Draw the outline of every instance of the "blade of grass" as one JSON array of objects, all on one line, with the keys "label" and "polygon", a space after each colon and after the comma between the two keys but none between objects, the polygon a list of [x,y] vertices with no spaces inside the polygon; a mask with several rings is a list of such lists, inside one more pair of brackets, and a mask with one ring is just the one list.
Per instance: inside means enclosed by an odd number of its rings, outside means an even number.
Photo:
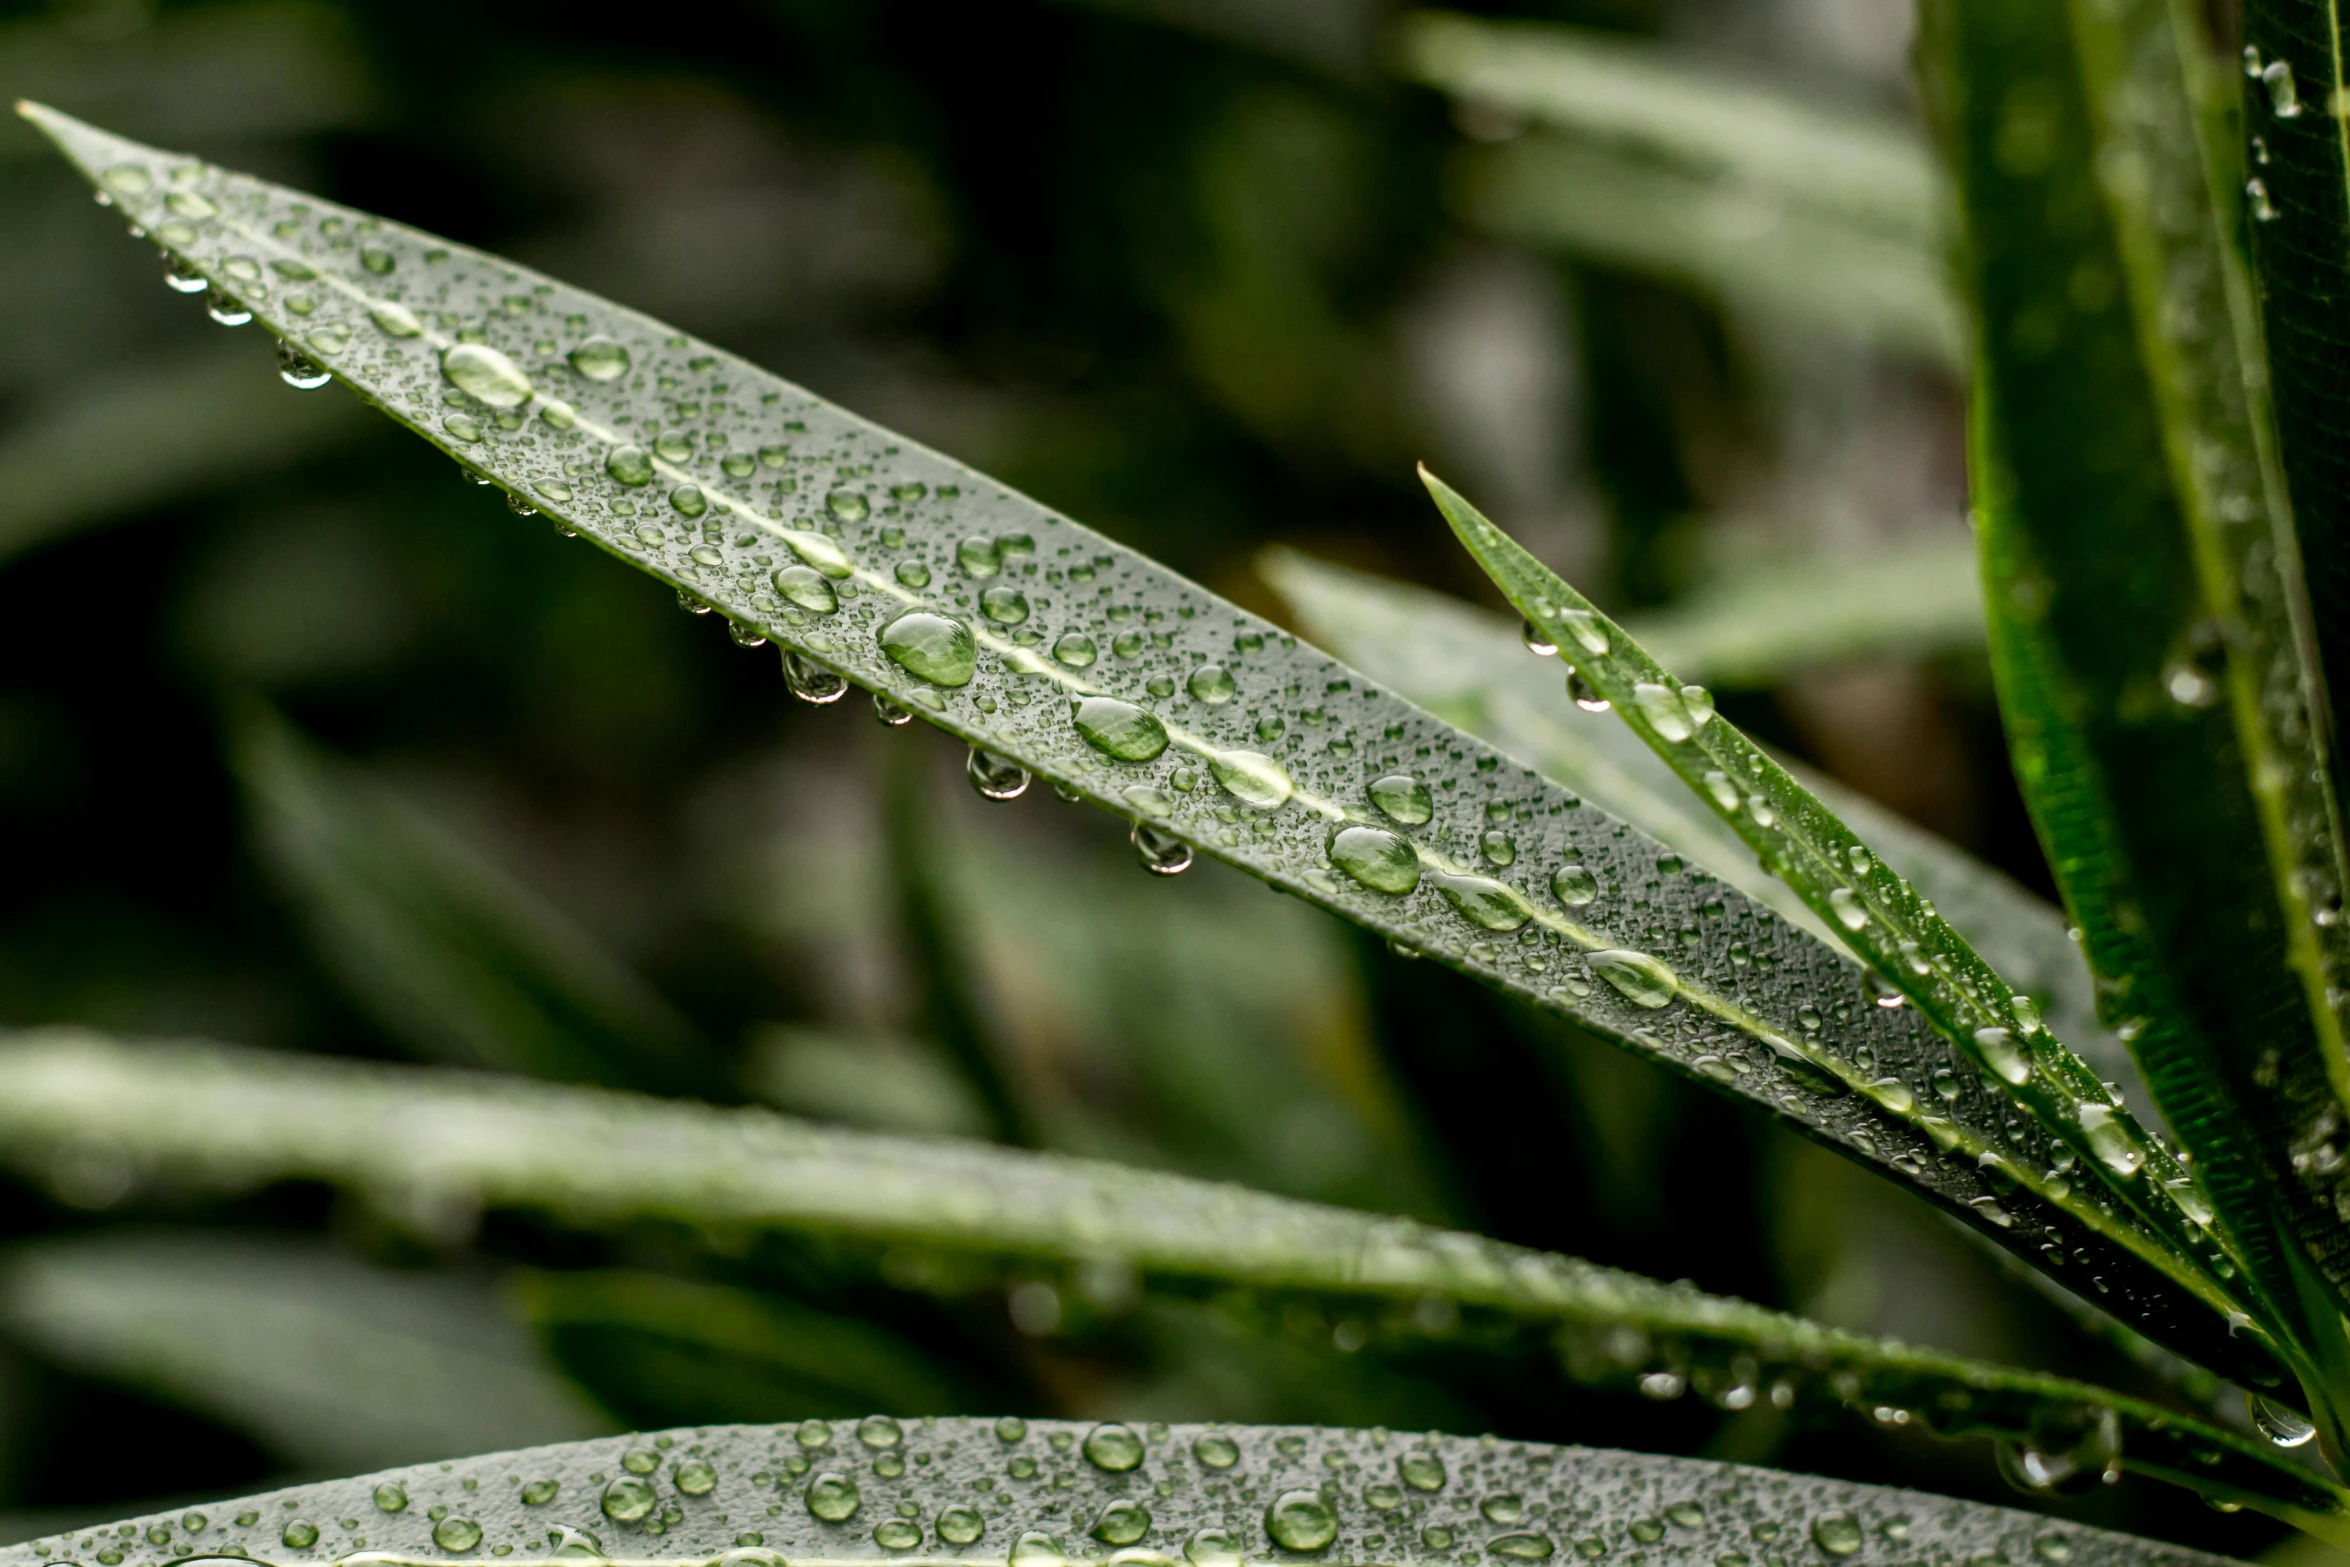
[{"label": "blade of grass", "polygon": [[232,720],[232,754],[264,860],[292,899],[332,971],[390,1033],[423,1056],[560,1079],[715,1096],[722,1086],[714,1061],[691,1025],[595,939],[361,771],[313,746],[281,719],[259,705],[247,705]]},{"label": "blade of grass", "polygon": [[1963,267],[1980,310],[1971,453],[1998,684],[2026,798],[2109,1006],[2276,1320],[2299,1341],[2300,1373],[2322,1423],[2350,1391],[2340,1306],[2350,1295],[2350,1175],[2338,1153],[2345,1088],[2341,839],[2285,488],[2273,464],[2255,306],[2238,251],[2238,178],[2198,12],[2167,0],[2132,0],[2110,7],[1959,0],[1932,10],[1928,76],[1964,207]]},{"label": "blade of grass", "polygon": [[289,1179],[442,1194],[451,1204],[541,1210],[577,1226],[663,1220],[719,1229],[780,1228],[935,1254],[936,1272],[989,1278],[988,1267],[1128,1270],[1144,1287],[1209,1297],[1276,1323],[1290,1306],[1311,1304],[1367,1350],[1543,1347],[1568,1378],[1676,1397],[1691,1389],[1739,1408],[1761,1396],[1788,1407],[1896,1410],[1944,1435],[1989,1435],[2046,1446],[2050,1431],[2071,1431],[2093,1473],[2110,1461],[2349,1540],[2350,1494],[2263,1444],[2098,1388],[1861,1337],[1731,1300],[1428,1226],[1125,1167],[967,1143],[925,1142],[809,1127],[759,1110],[720,1110],[589,1089],[189,1045],[131,1048],[81,1032],[55,1029],[0,1044],[0,1160],[37,1175],[95,1145],[133,1155],[148,1178],[235,1189]]},{"label": "blade of grass", "polygon": [[[1235,1558],[1397,1564],[1457,1561],[1466,1552],[1507,1561],[1669,1553],[1695,1561],[1750,1553],[1760,1540],[1847,1558],[1883,1540],[1922,1560],[2054,1560],[2090,1567],[2226,1567],[2225,1559],[2007,1509],[1899,1490],[1692,1459],[1469,1438],[1306,1427],[1092,1425],[1022,1420],[927,1419],[907,1424],[882,1417],[782,1426],[720,1426],[496,1454],[282,1491],[122,1524],[175,1558],[236,1556],[263,1562],[332,1561],[360,1550],[381,1567],[544,1567],[592,1554],[622,1567],[659,1563],[996,1563],[1012,1548],[1089,1567],[1219,1552]],[[75,1533],[0,1551],[4,1567],[31,1567],[74,1554]],[[1469,1500],[1508,1495],[1529,1504],[1526,1517],[1495,1523]],[[756,1544],[738,1542],[741,1520],[757,1519]]]},{"label": "blade of grass", "polygon": [[[24,108],[173,258],[461,464],[624,560],[792,650],[786,676],[811,700],[838,696],[843,675],[971,743],[1004,794],[1023,768],[1148,827],[1784,1117],[1807,1134],[1871,1164],[2037,1267],[2063,1256],[2105,1284],[2113,1311],[2185,1355],[2262,1386],[2278,1380],[2260,1326],[2186,1254],[2123,1210],[2008,1178],[2009,1165],[2043,1172],[2062,1149],[2012,1118],[1952,1047],[1913,1013],[1877,1007],[1860,968],[1632,829],[1268,625],[1073,522],[733,357],[586,293],[389,222],[111,136],[45,109]],[[1940,1072],[1961,1088],[1954,1102],[1931,1093]]]},{"label": "blade of grass", "polygon": [[[1674,679],[1621,629],[1424,467],[1423,480],[1455,534],[1510,601],[1700,798],[1872,968],[1972,1062],[1976,1084],[1995,1104],[2022,1109],[2055,1145],[2047,1162],[2019,1160],[2003,1149],[1987,1148],[1979,1155],[2022,1188],[2064,1196],[2094,1181],[2099,1201],[2128,1208],[2177,1255],[2195,1258],[2214,1296],[2274,1309],[2264,1298],[2233,1293],[2242,1268],[2226,1234],[2212,1231],[2209,1199],[2162,1142],[2145,1134],[2093,1071],[2046,1028],[2035,1004],[2001,978],[1923,896],[1784,768],[1727,720],[1715,716],[1709,692]],[[1876,1093],[1901,1099],[1944,1088],[1891,1075],[1868,1085]]]}]

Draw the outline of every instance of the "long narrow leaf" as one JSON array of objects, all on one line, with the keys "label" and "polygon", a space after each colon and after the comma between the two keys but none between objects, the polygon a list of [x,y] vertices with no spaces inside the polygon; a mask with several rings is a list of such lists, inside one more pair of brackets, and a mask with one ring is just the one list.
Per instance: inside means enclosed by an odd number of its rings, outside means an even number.
[{"label": "long narrow leaf", "polygon": [[29,105],[25,110],[174,258],[460,463],[623,559],[792,649],[785,673],[802,695],[828,700],[846,677],[974,744],[976,772],[1004,794],[1029,770],[1136,821],[1138,843],[1164,868],[1185,843],[1778,1114],[1826,1143],[1892,1174],[2027,1262],[2101,1280],[2111,1309],[2191,1358],[2263,1385],[2277,1377],[2261,1334],[2230,1331],[2241,1308],[2155,1230],[2041,1179],[2019,1186],[2008,1170],[2047,1171],[2062,1149],[2035,1128],[2009,1133],[2005,1104],[1976,1084],[1970,1063],[1911,1011],[1879,1008],[1860,968],[1631,828],[1235,607],[1043,507],[747,364],[610,303],[423,233],[121,139]]},{"label": "long narrow leaf", "polygon": [[[1301,1427],[1083,1425],[1013,1418],[900,1421],[875,1415],[859,1421],[700,1428],[489,1455],[286,1490],[121,1524],[169,1560],[239,1558],[278,1565],[355,1559],[382,1567],[547,1567],[580,1560],[742,1567],[914,1560],[923,1564],[1071,1563],[1071,1567],[1248,1560],[1399,1564],[1621,1557],[1713,1561],[1765,1552],[1788,1559],[2061,1562],[2077,1567],[2225,1567],[2224,1559],[2005,1509],[1896,1490],[1696,1460],[1470,1438]],[[3,1567],[40,1567],[97,1550],[100,1532],[73,1531],[0,1551]]]},{"label": "long narrow leaf", "polygon": [[1996,671],[2027,799],[2110,1008],[2275,1320],[2293,1326],[2312,1399],[2338,1401],[2350,1384],[2339,1306],[2350,1294],[2350,1172],[2340,1155],[2345,1083],[2341,843],[2284,488],[2270,461],[2254,307],[2235,245],[2236,163],[2225,126],[2198,122],[2217,106],[2198,13],[2165,0],[2050,6],[2027,0],[1956,0],[1934,8],[1930,73],[1965,212],[1964,266],[1980,311],[1972,454]]},{"label": "long narrow leaf", "polygon": [[[1422,470],[1428,487],[1453,530],[1514,606],[1550,639],[1578,673],[1819,917],[1838,927],[1846,943],[1947,1038],[1959,1043],[1979,1073],[1973,1080],[1993,1104],[2023,1108],[2054,1145],[2046,1162],[2019,1160],[2003,1146],[1986,1146],[1976,1155],[2020,1186],[2060,1202],[2094,1181],[2093,1212],[2125,1206],[2168,1243],[2169,1255],[2195,1258],[2212,1299],[2264,1305],[2231,1289],[2241,1270],[2199,1187],[2160,1141],[2145,1134],[2096,1074],[2047,1029],[2034,1003],[1999,976],[1923,896],[1782,766],[1714,710],[1709,692],[1674,679],[1619,627],[1445,484]],[[1869,1085],[1878,1094],[1909,1098],[1918,1090],[1898,1069]]]},{"label": "long narrow leaf", "polygon": [[1544,1351],[1571,1378],[1677,1396],[1693,1390],[1736,1409],[1763,1397],[1782,1406],[1838,1406],[1951,1434],[1989,1435],[2047,1446],[2050,1431],[2070,1434],[2050,1466],[2096,1472],[2112,1461],[2350,1540],[2350,1494],[2261,1444],[2107,1391],[1854,1335],[1727,1299],[1430,1227],[1119,1166],[970,1144],[924,1142],[815,1128],[756,1110],[722,1111],[595,1090],[189,1046],[131,1049],[78,1032],[53,1031],[0,1046],[0,1159],[37,1173],[94,1145],[133,1157],[147,1177],[238,1189],[289,1178],[439,1195],[449,1203],[544,1210],[579,1225],[662,1219],[723,1228],[777,1227],[929,1251],[981,1265],[1126,1268],[1149,1287],[1208,1296],[1279,1322],[1292,1307],[1315,1309],[1361,1347],[1391,1353],[1465,1344]]}]

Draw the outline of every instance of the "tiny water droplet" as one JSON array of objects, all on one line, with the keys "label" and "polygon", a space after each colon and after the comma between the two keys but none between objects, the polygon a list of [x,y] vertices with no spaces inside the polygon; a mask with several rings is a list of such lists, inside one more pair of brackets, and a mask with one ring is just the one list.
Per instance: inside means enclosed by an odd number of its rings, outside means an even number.
[{"label": "tiny water droplet", "polygon": [[1609,949],[1590,953],[1586,961],[1592,972],[1637,1006],[1647,1009],[1660,1009],[1670,1004],[1679,992],[1678,976],[1663,962],[1646,953],[1629,949]]},{"label": "tiny water droplet", "polygon": [[176,293],[185,294],[203,293],[210,286],[208,279],[193,267],[167,251],[162,253],[163,280],[167,288]]},{"label": "tiny water droplet", "polygon": [[974,789],[985,798],[1002,801],[1017,798],[1029,787],[1030,776],[1026,769],[1015,762],[973,745],[967,760],[967,775]]},{"label": "tiny water droplet", "polygon": [[2273,221],[2279,214],[2263,178],[2254,177],[2247,180],[2244,189],[2247,205],[2254,219],[2263,223]]},{"label": "tiny water droplet", "polygon": [[780,652],[781,666],[787,686],[793,696],[802,701],[817,705],[826,705],[841,699],[850,687],[843,676],[791,649],[785,648]]}]

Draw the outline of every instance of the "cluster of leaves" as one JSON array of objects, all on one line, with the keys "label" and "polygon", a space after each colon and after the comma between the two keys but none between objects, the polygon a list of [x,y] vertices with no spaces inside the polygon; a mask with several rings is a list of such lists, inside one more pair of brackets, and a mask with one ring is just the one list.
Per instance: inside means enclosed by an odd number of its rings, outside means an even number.
[{"label": "cluster of leaves", "polygon": [[[764,1366],[813,1411],[971,1407],[996,1390],[913,1349],[921,1301],[1003,1289],[1022,1325],[1149,1300],[1202,1303],[1227,1332],[1328,1345],[1441,1390],[1509,1366],[1519,1376],[1994,1438],[2010,1479],[2045,1494],[2136,1472],[2350,1539],[2350,1495],[2320,1463],[2350,1450],[2343,855],[2317,593],[2336,580],[2321,366],[2265,344],[2323,340],[2343,176],[2305,139],[2293,52],[2331,36],[2285,6],[2253,30],[2245,136],[2195,7],[1943,0],[1927,13],[1925,58],[1948,192],[1907,145],[1777,104],[1722,104],[1713,123],[1656,112],[1679,84],[1599,47],[1429,17],[1406,30],[1410,68],[1484,105],[1609,134],[1651,163],[1719,161],[1785,197],[1791,253],[1740,275],[1759,297],[1858,313],[1861,333],[1969,366],[1982,599],[2003,717],[2072,928],[1949,847],[1805,781],[1722,714],[1691,660],[1737,675],[1739,643],[1693,637],[1678,674],[1437,478],[1436,507],[1525,624],[1524,642],[1295,556],[1270,569],[1346,663],[1018,493],[676,329],[499,258],[30,106],[24,110],[223,323],[264,322],[292,385],[341,384],[505,495],[781,652],[790,691],[822,707],[861,687],[890,726],[918,720],[964,741],[979,792],[1009,798],[1038,778],[1122,817],[1146,869],[1172,875],[1201,853],[1766,1114],[1906,1189],[2134,1347],[2178,1389],[2163,1399],[1927,1351],[1441,1228],[1006,1147],[907,1141],[671,1103],[726,1090],[696,1029],[548,911],[262,709],[232,719],[268,855],[305,894],[320,951],[375,1010],[452,1056],[527,1076],[478,1080],[52,1033],[0,1051],[0,1148],[72,1200],[324,1182],[426,1235],[513,1213],[575,1231],[645,1229],[790,1270],[851,1260],[902,1300],[809,1306],[636,1269],[542,1275],[523,1292],[548,1342],[567,1360],[618,1333],[650,1342],[629,1377],[583,1378],[623,1416],[659,1411],[710,1362]],[[1054,1561],[1074,1537],[1211,1558],[1607,1555],[1682,1529],[1926,1557],[2168,1553],[1953,1503],[1925,1541],[1892,1493],[1606,1454],[1114,1425],[1037,1433],[1057,1460],[1020,1455],[1025,1426],[880,1422],[534,1458],[476,1502],[428,1472],[284,1500],[302,1519],[156,1520],[143,1537],[210,1553],[564,1553],[591,1526],[667,1537],[630,1554],[887,1555],[936,1541]],[[910,772],[890,805],[897,894],[932,981],[926,1009],[958,1077],[897,1084],[939,1126],[1047,1141],[960,973],[944,863]],[[145,1267],[187,1274],[173,1255],[33,1254],[15,1298],[73,1353]],[[1464,179],[1496,227],[1550,223],[1538,199],[1573,139],[1515,144]],[[473,1346],[429,1375],[507,1377],[518,1429],[587,1432],[601,1417],[516,1370],[511,1346]],[[1602,740],[1522,691],[1527,667],[1565,667],[1564,696],[1622,716]],[[1959,304],[1921,267],[1943,199],[1958,213]],[[250,1419],[332,1425],[351,1393],[320,1410],[260,1378]],[[1346,1196],[1394,1212],[1425,1197],[1371,1156]],[[1668,230],[1637,260],[1702,276],[1722,247]],[[854,1439],[897,1504],[868,1526],[858,1469],[822,1466]],[[2250,1390],[2250,1432],[2208,1406],[2216,1378]],[[1869,632],[1813,614],[1821,646]],[[756,1392],[699,1388],[697,1414]]]}]

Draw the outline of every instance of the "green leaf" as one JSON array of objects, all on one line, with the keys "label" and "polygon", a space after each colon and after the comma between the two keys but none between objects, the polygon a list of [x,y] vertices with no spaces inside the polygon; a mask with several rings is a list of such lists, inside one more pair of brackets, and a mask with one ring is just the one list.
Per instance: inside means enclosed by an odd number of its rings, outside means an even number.
[{"label": "green leaf", "polygon": [[1440,13],[1410,17],[1398,34],[1401,69],[1481,112],[1531,120],[1547,130],[1464,152],[1456,171],[1456,199],[1471,223],[1711,288],[1734,300],[1795,314],[1950,364],[1959,359],[1960,316],[1941,278],[1939,181],[1912,126],[1829,110],[1674,59],[1652,47],[1545,24],[1489,22]]},{"label": "green leaf", "polygon": [[235,719],[232,751],[264,860],[295,903],[330,969],[391,1034],[424,1056],[540,1076],[708,1095],[720,1091],[716,1067],[691,1025],[591,936],[361,770],[318,749],[265,708],[246,706]]},{"label": "green leaf", "polygon": [[670,1423],[838,1416],[873,1411],[899,1415],[934,1413],[970,1405],[972,1391],[911,1344],[878,1327],[772,1295],[635,1270],[523,1274],[517,1281],[518,1300],[558,1363],[603,1404],[638,1429]]},{"label": "green leaf", "polygon": [[729,1111],[589,1089],[189,1045],[135,1048],[60,1029],[0,1044],[0,1158],[38,1175],[66,1168],[89,1147],[133,1151],[148,1179],[235,1189],[290,1179],[430,1195],[446,1205],[547,1211],[576,1226],[669,1220],[723,1233],[760,1229],[809,1231],[891,1252],[894,1272],[968,1287],[1058,1270],[1122,1270],[1146,1288],[1214,1299],[1227,1313],[1276,1325],[1313,1311],[1364,1351],[1397,1356],[1468,1348],[1525,1355],[1574,1381],[1799,1409],[1891,1410],[1944,1435],[1989,1435],[2037,1445],[2052,1467],[2096,1474],[2117,1452],[2120,1464],[2344,1538],[2350,1495],[2265,1445],[2101,1389],[1850,1334],[1728,1299],[1428,1226],[1121,1166],[968,1143],[924,1142],[816,1128],[755,1110]]},{"label": "green leaf", "polygon": [[[1612,717],[1578,710],[1555,666],[1527,658],[1519,628],[1503,617],[1438,593],[1275,549],[1259,565],[1311,638],[1409,699],[1442,714],[1661,840],[1674,844],[1710,872],[1825,938],[1833,935],[1788,886],[1763,867],[1729,821],[1697,803],[1669,765],[1629,728]],[[1982,862],[1834,782],[1791,766],[1790,771],[1940,909],[1996,969],[2034,999],[2051,1028],[2108,1081],[2117,1082],[2142,1117],[2152,1109],[2127,1048],[2098,1020],[2091,979],[2059,911]],[[1635,621],[1630,634],[1654,652],[1653,621]]]},{"label": "green leaf", "polygon": [[[31,114],[149,236],[409,428],[573,532],[791,649],[786,677],[813,701],[838,697],[844,675],[998,758],[1007,790],[1022,767],[1128,818],[1146,846],[1183,842],[1786,1118],[1810,1135],[1899,1178],[2025,1261],[2103,1280],[2110,1309],[2183,1354],[2260,1386],[2277,1380],[2259,1333],[2230,1332],[2232,1304],[2131,1218],[2011,1185],[2006,1166],[1978,1161],[2006,1137],[2004,1103],[1974,1084],[1970,1064],[1911,1011],[1878,1008],[1861,969],[1635,831],[1254,617],[1020,495],[667,327],[551,280],[374,217],[132,143],[28,105]],[[2059,1147],[2028,1128],[2008,1160],[2044,1172]],[[1960,1098],[1940,1114],[1936,1072],[1949,1072]],[[1878,1084],[1895,1075],[1914,1085],[1905,1099]]]},{"label": "green leaf", "polygon": [[[2078,1567],[2223,1567],[2224,1559],[2003,1508],[1920,1497],[1912,1492],[1695,1460],[1515,1442],[1302,1427],[1084,1425],[1053,1421],[945,1419],[903,1423],[877,1415],[864,1420],[694,1429],[463,1459],[133,1521],[135,1532],[162,1534],[172,1558],[241,1556],[267,1562],[338,1560],[364,1548],[363,1563],[530,1567],[582,1558],[760,1567],[914,1559],[919,1561],[1121,1563],[1308,1559],[1340,1564],[1458,1561],[1465,1551],[1508,1563],[1669,1550],[1676,1560],[1749,1554],[1759,1541],[1832,1558],[2070,1562]],[[0,1563],[28,1567],[75,1552],[73,1534],[0,1551]]]},{"label": "green leaf", "polygon": [[2321,1406],[2350,1396],[2350,1362],[2338,1315],[2350,1278],[2350,1174],[2338,1152],[2345,1086],[2339,808],[2326,769],[2290,517],[2270,453],[2253,300],[2235,244],[2237,170],[2197,16],[2164,0],[2050,7],[2019,0],[1955,0],[1933,12],[1929,74],[1965,210],[1963,265],[1981,314],[1971,453],[1998,687],[2027,801],[2092,966],[2173,1132],[2190,1154],[2270,1319],[2292,1335],[2304,1385]]},{"label": "green leaf", "polygon": [[0,1330],[37,1353],[85,1374],[133,1385],[205,1412],[253,1435],[283,1461],[315,1473],[411,1462],[466,1448],[578,1439],[613,1427],[549,1369],[485,1278],[399,1272],[371,1267],[312,1243],[271,1236],[111,1231],[21,1244],[0,1255]]},{"label": "green leaf", "polygon": [[[1803,901],[1978,1070],[1940,1095],[1954,1102],[1974,1088],[1991,1108],[1977,1125],[2020,1107],[2049,1141],[2026,1155],[2008,1138],[1979,1138],[1967,1153],[2029,1191],[2097,1223],[2124,1207],[2141,1222],[2116,1228],[2113,1236],[2223,1310],[2263,1322],[2283,1319],[2251,1310],[2267,1303],[2236,1291],[2241,1264],[2211,1223],[2210,1201],[2162,1142],[2146,1134],[2092,1070],[2047,1030],[2035,1004],[1998,975],[1920,893],[1782,766],[1715,710],[1710,692],[1676,680],[1614,623],[1425,468],[1422,477],[1456,535],[1515,607],[1557,647],[1558,654]],[[1900,1103],[1940,1089],[1878,1057],[1865,1064],[1853,1059],[1871,1092]]]},{"label": "green leaf", "polygon": [[[2346,73],[2338,7],[2306,0],[2245,0],[2239,23],[2243,47],[2242,126],[2250,154],[2245,194],[2281,463],[2292,505],[2316,641],[2330,688],[2350,692],[2350,474],[2341,457],[2350,426],[2350,390],[2341,373],[2341,346],[2350,322],[2350,142],[2345,141],[2340,96]],[[2337,712],[2331,755],[2338,774],[2347,757]]]}]

